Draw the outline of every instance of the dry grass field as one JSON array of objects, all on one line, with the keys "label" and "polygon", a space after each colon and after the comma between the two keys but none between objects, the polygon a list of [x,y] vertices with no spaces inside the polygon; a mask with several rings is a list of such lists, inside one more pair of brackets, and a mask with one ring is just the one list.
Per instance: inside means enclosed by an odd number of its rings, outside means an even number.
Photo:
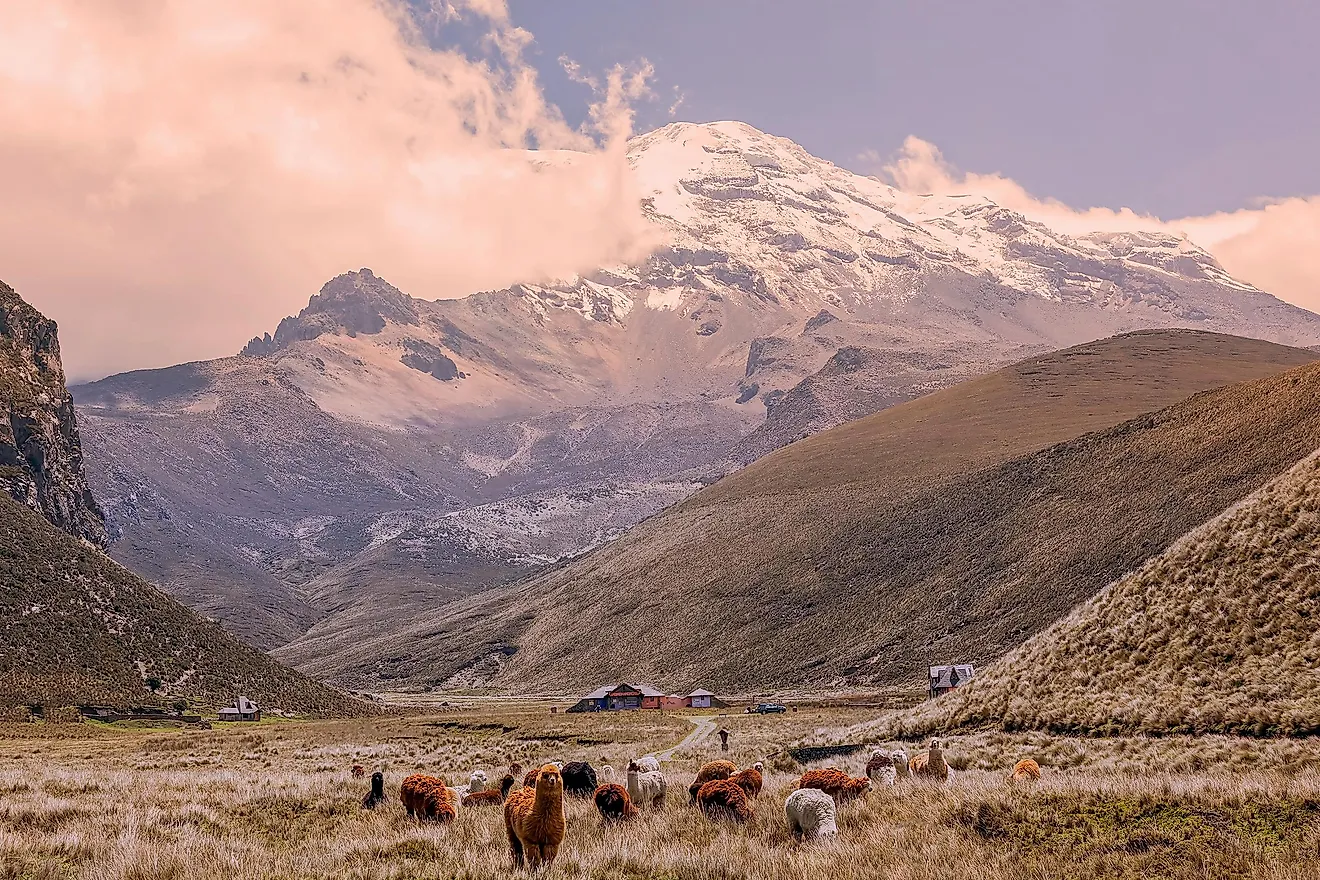
[{"label": "dry grass field", "polygon": [[[867,719],[863,709],[802,710],[775,717],[730,716],[721,720],[732,732],[732,757],[741,764],[767,760],[767,783],[748,827],[712,823],[686,804],[685,787],[699,761],[715,755],[713,741],[665,762],[672,794],[665,809],[623,827],[603,828],[590,803],[570,801],[568,837],[550,876],[580,878],[933,878],[1177,877],[1312,878],[1320,850],[1320,745],[1307,740],[1248,741],[1223,737],[1074,741],[1041,734],[988,733],[958,737],[950,747],[959,776],[949,788],[900,787],[843,807],[838,840],[803,844],[790,838],[781,807],[800,769],[780,752],[790,741],[828,738]],[[413,770],[438,773],[459,784],[475,766],[497,774],[513,758],[525,763],[583,758],[621,768],[628,756],[670,748],[694,727],[682,715],[567,716],[504,707],[424,716],[239,726],[210,731],[47,725],[0,725],[0,880],[163,880],[359,878],[492,878],[512,876],[499,809],[464,809],[453,826],[424,825],[407,818],[397,799],[399,781]],[[359,809],[368,783],[349,774],[354,762],[385,770],[390,802],[375,813]],[[1004,780],[1006,767],[1030,754],[1046,768],[1040,785],[1014,790]],[[866,756],[859,753],[836,762],[856,774]]]}]

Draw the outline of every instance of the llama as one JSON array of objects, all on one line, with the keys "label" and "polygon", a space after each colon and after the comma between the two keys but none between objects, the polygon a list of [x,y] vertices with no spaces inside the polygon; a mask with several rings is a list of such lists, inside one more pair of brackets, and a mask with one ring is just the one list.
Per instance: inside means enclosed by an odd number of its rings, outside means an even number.
[{"label": "llama", "polygon": [[909,765],[913,777],[923,781],[946,782],[953,780],[953,771],[944,758],[941,741],[937,738],[932,738],[928,752],[916,755],[911,758]]},{"label": "llama", "polygon": [[834,767],[810,770],[803,774],[798,785],[799,789],[819,789],[830,795],[839,804],[853,799],[864,797],[870,790],[871,779],[865,777],[853,778]]},{"label": "llama", "polygon": [[626,789],[617,783],[607,782],[597,788],[594,795],[594,803],[604,822],[617,822],[626,821],[634,818],[638,815],[638,811]]},{"label": "llama", "polygon": [[744,790],[730,779],[716,779],[703,783],[698,792],[697,801],[703,812],[711,819],[726,818],[739,823],[745,823],[751,818],[752,808]]},{"label": "llama", "polygon": [[351,774],[353,778],[363,778],[365,775],[365,767],[360,764],[353,764],[351,770]]},{"label": "llama", "polygon": [[876,749],[871,754],[866,765],[865,774],[875,785],[892,786],[896,784],[898,776],[892,753],[886,750]]},{"label": "llama", "polygon": [[690,799],[694,803],[697,799],[698,791],[705,782],[716,780],[726,780],[737,771],[737,767],[731,761],[720,759],[703,764],[689,789]]},{"label": "llama", "polygon": [[483,770],[478,769],[473,771],[470,776],[467,791],[469,793],[483,792],[489,789],[489,779],[487,775]]},{"label": "llama", "polygon": [[660,772],[660,764],[658,759],[653,755],[647,755],[635,760],[639,772],[645,773],[650,772]]},{"label": "llama", "polygon": [[443,779],[422,774],[412,774],[401,783],[400,796],[407,812],[410,817],[416,816],[424,820],[444,822],[452,821],[456,816],[454,801],[457,795],[446,787]]},{"label": "llama", "polygon": [[749,798],[759,797],[763,784],[760,761],[757,764],[736,773],[728,779],[741,787]]},{"label": "llama", "polygon": [[626,788],[633,803],[639,807],[647,807],[658,810],[662,808],[667,792],[667,781],[660,771],[642,771],[640,761],[631,761],[628,766],[626,776]]},{"label": "llama", "polygon": [[1033,782],[1038,781],[1041,777],[1041,769],[1039,763],[1030,758],[1021,760],[1015,764],[1011,775],[1009,781],[1015,784],[1021,782]]},{"label": "llama", "polygon": [[534,788],[523,788],[511,794],[504,807],[505,825],[514,866],[520,868],[525,866],[533,870],[552,863],[563,841],[566,827],[563,782],[560,770],[550,763],[540,768]]},{"label": "llama", "polygon": [[801,788],[791,793],[785,803],[785,814],[791,833],[795,836],[805,840],[836,835],[838,831],[836,815],[836,805],[834,799],[824,791],[813,788]]},{"label": "llama", "polygon": [[508,796],[516,781],[514,776],[506,774],[502,779],[499,790],[495,791],[489,790],[470,792],[463,797],[461,802],[464,807],[501,805],[507,800]]},{"label": "llama", "polygon": [[582,798],[588,798],[593,796],[598,786],[597,774],[589,763],[576,761],[564,765],[560,771],[562,776],[564,791],[566,795]]},{"label": "llama", "polygon": [[892,761],[897,772],[898,779],[903,780],[911,780],[911,772],[909,764],[909,757],[906,751],[902,748],[897,748],[891,752]]},{"label": "llama", "polygon": [[384,777],[383,772],[377,771],[372,774],[371,781],[371,791],[363,798],[362,807],[365,809],[374,809],[386,801],[386,797],[384,791]]}]

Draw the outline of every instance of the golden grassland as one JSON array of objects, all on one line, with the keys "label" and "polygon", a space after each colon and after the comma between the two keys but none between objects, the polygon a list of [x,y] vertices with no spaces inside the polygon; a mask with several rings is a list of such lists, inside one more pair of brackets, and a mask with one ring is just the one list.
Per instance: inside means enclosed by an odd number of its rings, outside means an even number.
[{"label": "golden grassland", "polygon": [[[1246,740],[1227,737],[1083,740],[1036,734],[980,733],[958,737],[949,744],[959,776],[949,787],[905,786],[840,808],[840,837],[832,842],[796,843],[787,832],[781,805],[801,770],[782,750],[795,740],[828,738],[865,720],[866,709],[805,709],[774,717],[730,715],[719,720],[732,731],[732,758],[741,764],[767,761],[766,787],[746,828],[710,822],[686,803],[685,785],[701,761],[716,756],[713,740],[664,764],[672,794],[664,810],[623,827],[603,828],[590,803],[570,801],[568,838],[550,875],[577,878],[897,878],[1210,877],[1311,878],[1320,854],[1320,744],[1307,740]],[[464,810],[453,826],[424,825],[407,818],[397,799],[399,781],[413,770],[439,773],[457,785],[479,766],[496,778],[509,761],[584,760],[621,768],[628,757],[671,747],[694,728],[683,714],[559,715],[504,706],[423,716],[229,726],[209,731],[78,725],[0,725],[0,880],[186,880],[237,877],[256,880],[512,877],[500,810]],[[375,813],[358,808],[368,783],[349,774],[354,763],[385,770],[390,802]],[[1004,781],[1007,767],[1028,754],[1041,762],[1046,774],[1038,786],[1014,789]],[[835,760],[840,767],[859,774],[865,752]]]}]

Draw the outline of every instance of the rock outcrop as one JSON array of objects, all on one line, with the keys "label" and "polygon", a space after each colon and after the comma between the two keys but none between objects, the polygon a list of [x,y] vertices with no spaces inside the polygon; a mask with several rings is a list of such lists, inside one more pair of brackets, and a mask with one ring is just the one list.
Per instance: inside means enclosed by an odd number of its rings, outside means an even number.
[{"label": "rock outcrop", "polygon": [[107,542],[104,518],[85,480],[81,446],[72,398],[66,387],[55,323],[24,302],[13,289],[0,281],[0,488],[63,530],[102,548]]}]

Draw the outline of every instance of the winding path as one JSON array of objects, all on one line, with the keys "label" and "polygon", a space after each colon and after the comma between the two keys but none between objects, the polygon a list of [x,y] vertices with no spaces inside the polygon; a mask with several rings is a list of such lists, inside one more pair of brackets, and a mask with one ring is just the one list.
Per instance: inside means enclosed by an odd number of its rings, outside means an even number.
[{"label": "winding path", "polygon": [[667,761],[672,759],[675,752],[700,745],[717,730],[717,716],[692,716],[687,719],[697,726],[681,742],[667,750],[655,754],[656,758],[661,761]]}]

